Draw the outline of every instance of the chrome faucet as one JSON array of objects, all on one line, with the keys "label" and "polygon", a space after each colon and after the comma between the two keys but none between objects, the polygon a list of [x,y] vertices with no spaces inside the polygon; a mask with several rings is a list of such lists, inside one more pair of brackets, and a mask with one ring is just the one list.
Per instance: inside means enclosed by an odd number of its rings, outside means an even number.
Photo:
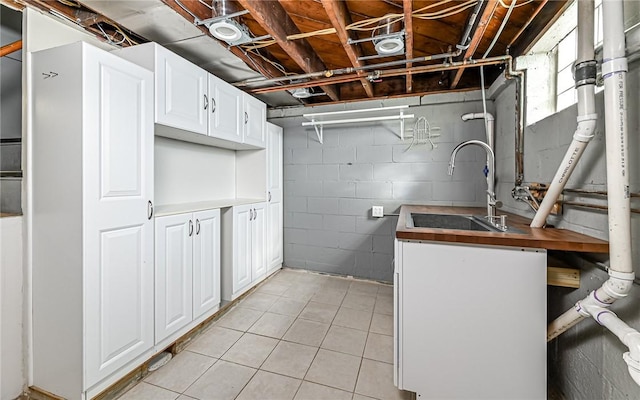
[{"label": "chrome faucet", "polygon": [[452,152],[449,165],[448,174],[452,177],[455,166],[455,159],[457,154],[460,149],[468,145],[477,145],[481,147],[486,151],[488,163],[487,186],[487,218],[490,223],[499,229],[504,231],[507,229],[506,222],[506,215],[496,216],[495,211],[496,207],[501,207],[502,203],[496,200],[495,193],[495,156],[493,151],[489,145],[479,140],[470,140],[457,145]]}]

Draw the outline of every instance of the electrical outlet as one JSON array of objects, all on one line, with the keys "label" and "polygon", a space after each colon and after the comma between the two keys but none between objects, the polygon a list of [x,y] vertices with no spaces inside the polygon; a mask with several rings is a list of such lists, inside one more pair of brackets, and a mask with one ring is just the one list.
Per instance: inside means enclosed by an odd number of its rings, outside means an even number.
[{"label": "electrical outlet", "polygon": [[384,212],[383,211],[383,206],[372,206],[372,217],[383,217]]}]

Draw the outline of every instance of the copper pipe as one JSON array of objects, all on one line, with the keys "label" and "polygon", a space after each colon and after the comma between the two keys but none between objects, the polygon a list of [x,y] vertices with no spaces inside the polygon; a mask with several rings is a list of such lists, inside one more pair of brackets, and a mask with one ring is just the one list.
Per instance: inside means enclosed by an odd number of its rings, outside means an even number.
[{"label": "copper pipe", "polygon": [[[588,195],[594,195],[607,196],[609,192],[605,191],[590,190],[582,189],[571,189],[565,188],[564,191],[566,192],[583,194]],[[634,198],[635,197],[640,197],[640,193],[630,193],[630,197]]]},{"label": "copper pipe", "polygon": [[3,57],[14,52],[22,49],[22,40],[18,40],[14,42],[6,45],[5,45],[0,48],[0,57]]},{"label": "copper pipe", "polygon": [[544,7],[547,4],[548,0],[542,0],[540,4],[532,14],[525,24],[523,26],[516,34],[507,46],[507,48],[510,48],[521,35],[528,27],[531,23],[537,16]]},{"label": "copper pipe", "polygon": [[[375,71],[371,72],[375,75],[376,79],[381,78],[427,73],[444,71],[491,65],[504,64],[509,64],[513,61],[511,56],[506,55],[477,60],[467,60],[456,62],[443,64],[420,66],[416,66],[409,68],[403,68]],[[355,74],[333,77],[305,82],[279,86],[253,89],[249,91],[254,94],[267,93],[323,85],[350,82],[362,78]]]},{"label": "copper pipe", "polygon": [[[579,207],[596,209],[606,211],[608,210],[608,206],[585,203],[577,202],[566,201],[562,201],[563,206],[572,206]],[[631,208],[631,212],[634,213],[640,213],[640,209]]]}]

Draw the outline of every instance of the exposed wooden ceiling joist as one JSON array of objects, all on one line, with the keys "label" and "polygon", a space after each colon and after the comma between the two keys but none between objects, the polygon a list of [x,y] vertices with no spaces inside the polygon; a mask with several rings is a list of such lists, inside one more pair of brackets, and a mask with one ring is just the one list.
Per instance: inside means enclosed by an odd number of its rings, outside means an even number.
[{"label": "exposed wooden ceiling joist", "polygon": [[[413,42],[414,39],[413,34],[413,20],[412,16],[413,10],[413,0],[403,0],[404,23],[405,35],[405,50],[407,59],[414,59]],[[411,74],[407,74],[405,79],[406,83],[405,85],[407,93],[411,93],[413,89],[413,79]],[[406,68],[411,68],[413,63],[408,63]]]},{"label": "exposed wooden ceiling joist", "polygon": [[[485,6],[476,28],[472,36],[468,47],[464,52],[462,58],[464,60],[472,58],[486,33],[489,26],[489,23],[495,12],[498,2],[497,0],[488,0]],[[458,85],[464,71],[461,69],[456,71],[451,82],[450,87],[451,89],[455,89]]]},{"label": "exposed wooden ceiling joist", "polygon": [[[244,0],[237,0],[241,5],[250,12],[252,16],[276,41],[281,48],[307,73],[316,72],[326,70],[326,66],[305,39],[295,40],[288,40],[287,36],[300,33],[300,32],[286,11],[278,1]],[[338,91],[333,87],[325,85],[321,87],[328,96],[334,101],[339,101]]]},{"label": "exposed wooden ceiling joist", "polygon": [[[362,51],[359,45],[351,45],[348,43],[350,38],[355,39],[346,31],[345,27],[352,23],[351,18],[345,1],[341,0],[322,0],[322,4],[327,14],[333,25],[346,53],[350,60],[353,67],[360,67],[362,64],[359,59],[362,55]],[[363,72],[357,73],[361,77],[360,81],[368,97],[375,97],[371,83],[366,78]]]},{"label": "exposed wooden ceiling joist", "polygon": [[[249,66],[265,76],[272,77],[278,77],[283,75],[283,73],[271,64],[256,56],[254,56],[238,47],[234,46],[229,49],[233,54],[245,62]],[[213,11],[198,1],[194,0],[182,0],[182,3],[189,8],[189,10],[199,18],[203,20],[215,15],[215,11]],[[166,4],[176,12],[189,21],[193,21],[193,17],[175,2],[175,0],[162,0],[162,2]],[[210,36],[208,29],[203,25],[197,27],[203,32]]]}]

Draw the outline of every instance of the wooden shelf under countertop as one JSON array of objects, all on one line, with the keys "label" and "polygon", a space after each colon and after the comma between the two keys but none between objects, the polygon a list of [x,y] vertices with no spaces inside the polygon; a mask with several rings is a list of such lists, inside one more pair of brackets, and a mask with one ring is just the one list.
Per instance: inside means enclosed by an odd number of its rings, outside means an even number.
[{"label": "wooden shelf under countertop", "polygon": [[436,206],[404,205],[401,208],[396,229],[396,238],[400,239],[449,242],[488,245],[539,248],[551,250],[558,250],[597,253],[608,253],[610,244],[606,241],[565,229],[547,228],[533,228],[529,227],[530,220],[524,217],[504,212],[498,212],[498,214],[507,214],[507,225],[515,228],[524,233],[483,232],[449,229],[423,228],[406,228],[406,219],[410,213],[450,214],[467,215],[486,215],[486,208],[470,207]]}]

